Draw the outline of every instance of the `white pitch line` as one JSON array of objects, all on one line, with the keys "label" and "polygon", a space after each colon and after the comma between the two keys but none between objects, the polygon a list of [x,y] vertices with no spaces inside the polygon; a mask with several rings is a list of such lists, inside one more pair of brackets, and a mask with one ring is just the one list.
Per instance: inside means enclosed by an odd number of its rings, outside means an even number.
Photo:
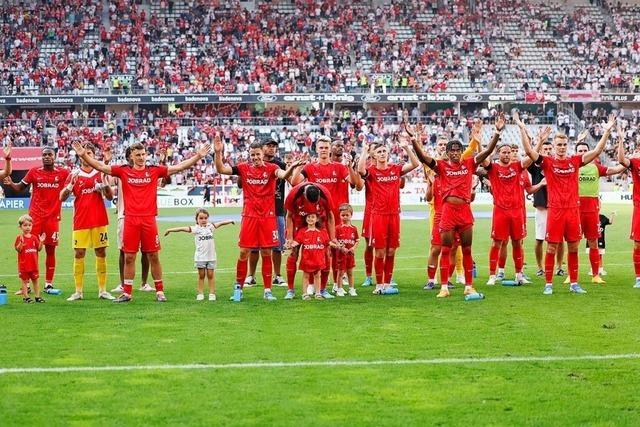
[{"label": "white pitch line", "polygon": [[146,365],[96,366],[77,366],[44,368],[40,367],[22,368],[0,368],[0,375],[7,374],[42,373],[96,372],[133,371],[178,370],[213,370],[217,369],[226,370],[261,368],[335,367],[339,366],[356,367],[381,366],[432,365],[494,363],[523,363],[546,362],[587,361],[620,360],[627,360],[640,359],[640,353],[631,353],[627,354],[611,354],[572,356],[528,356],[471,358],[452,358],[381,360],[366,361],[352,360],[285,362],[258,362],[215,364],[180,364]]}]

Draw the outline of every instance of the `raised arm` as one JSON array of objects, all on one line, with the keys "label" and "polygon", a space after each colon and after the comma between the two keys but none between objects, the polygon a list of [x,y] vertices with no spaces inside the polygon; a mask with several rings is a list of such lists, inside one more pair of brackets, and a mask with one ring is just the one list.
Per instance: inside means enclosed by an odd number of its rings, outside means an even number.
[{"label": "raised arm", "polygon": [[366,166],[369,153],[369,145],[367,144],[363,144],[362,152],[358,162],[358,166],[357,171],[360,175],[364,177],[367,173],[367,169]]},{"label": "raised arm", "polygon": [[399,141],[400,145],[404,150],[408,156],[409,162],[404,164],[402,168],[402,175],[406,174],[417,168],[420,164],[420,162],[416,155],[409,145],[409,135],[405,133],[399,135]]},{"label": "raised arm", "polygon": [[209,153],[211,149],[211,145],[208,143],[203,143],[198,149],[195,155],[177,164],[168,167],[167,174],[170,175],[183,171],[192,167]]},{"label": "raised arm", "polygon": [[290,166],[285,172],[281,169],[276,169],[275,172],[277,178],[282,180],[286,180],[291,176],[295,169],[296,170],[297,170],[307,162],[305,161],[300,159],[298,160],[293,162]]},{"label": "raised arm", "polygon": [[599,156],[602,152],[613,128],[616,123],[616,116],[613,114],[609,114],[609,121],[605,124],[604,128],[604,132],[600,140],[596,145],[593,150],[587,152],[583,154],[582,159],[582,164],[587,164],[589,163]]},{"label": "raised arm", "polygon": [[347,164],[349,174],[348,179],[350,185],[358,191],[362,190],[364,183],[360,174],[356,171],[357,165],[354,159],[350,159],[350,155]]},{"label": "raised arm", "polygon": [[66,201],[73,191],[73,188],[77,180],[79,171],[74,171],[70,176],[70,180],[69,184],[64,187],[61,191],[59,197],[61,201]]},{"label": "raised arm", "polygon": [[99,161],[93,157],[89,156],[86,150],[83,145],[80,141],[74,141],[72,144],[73,148],[78,156],[82,158],[89,166],[105,174],[112,175],[111,167]]},{"label": "raised arm", "polygon": [[482,151],[477,155],[475,157],[475,164],[482,164],[493,152],[495,148],[503,130],[505,126],[506,122],[504,115],[504,113],[501,113],[495,123],[496,130],[489,144],[486,149]]},{"label": "raised arm", "polygon": [[518,112],[515,112],[513,116],[514,121],[519,128],[521,136],[521,141],[525,152],[532,162],[536,162],[540,156],[537,150],[534,150],[531,144],[530,136],[527,131],[524,123],[520,120]]},{"label": "raised arm", "polygon": [[12,171],[11,156],[11,142],[9,142],[3,149],[4,158],[5,162],[4,168],[0,173],[0,180],[11,175]]},{"label": "raised arm", "polygon": [[223,146],[219,133],[214,138],[215,163],[216,171],[221,174],[232,175],[233,171],[231,167],[227,165],[224,165],[222,160],[223,154]]},{"label": "raised arm", "polygon": [[630,161],[625,156],[624,142],[624,138],[621,127],[619,125],[618,128],[618,148],[617,152],[618,162],[627,169],[630,165]]},{"label": "raised arm", "polygon": [[481,119],[476,119],[471,130],[470,139],[469,145],[461,155],[461,159],[465,159],[471,157],[476,153],[479,152],[482,146],[481,141],[482,137],[481,130],[482,132],[483,123]]},{"label": "raised arm", "polygon": [[235,224],[235,221],[233,220],[223,220],[225,221],[221,221],[213,223],[214,228],[216,228],[216,229],[225,225],[234,224]]},{"label": "raised arm", "polygon": [[168,236],[170,233],[183,232],[190,233],[191,231],[191,227],[187,226],[182,226],[184,227],[178,227],[170,228],[165,231],[164,236]]}]

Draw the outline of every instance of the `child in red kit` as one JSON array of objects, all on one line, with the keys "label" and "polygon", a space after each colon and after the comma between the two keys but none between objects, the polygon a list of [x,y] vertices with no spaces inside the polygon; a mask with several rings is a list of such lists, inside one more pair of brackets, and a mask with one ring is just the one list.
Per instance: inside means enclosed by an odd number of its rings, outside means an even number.
[{"label": "child in red kit", "polygon": [[304,301],[310,299],[315,289],[315,299],[324,299],[321,293],[320,286],[321,278],[320,271],[325,270],[329,263],[329,250],[330,246],[337,246],[330,242],[328,234],[326,230],[317,228],[318,216],[314,213],[308,213],[305,218],[307,227],[300,229],[296,234],[292,246],[300,246],[300,264],[299,269],[303,271],[304,275],[304,283],[308,284],[307,291],[303,296]]},{"label": "child in red kit", "polygon": [[28,215],[22,215],[18,221],[22,234],[18,236],[15,241],[14,247],[18,254],[18,271],[22,286],[22,294],[24,303],[32,303],[34,302],[28,295],[28,285],[30,279],[35,293],[35,302],[39,303],[44,302],[40,295],[38,257],[38,252],[42,249],[45,238],[44,232],[41,236],[37,236],[31,233],[33,225],[33,219]]},{"label": "child in red kit", "polygon": [[341,224],[336,226],[336,237],[339,247],[336,253],[336,264],[338,272],[338,279],[337,288],[335,292],[337,296],[342,297],[347,295],[343,288],[342,278],[346,275],[348,280],[349,289],[348,292],[350,296],[357,296],[354,285],[353,274],[353,270],[355,266],[355,258],[354,254],[359,240],[358,230],[351,222],[353,211],[352,207],[348,204],[342,204],[339,208],[339,212]]}]

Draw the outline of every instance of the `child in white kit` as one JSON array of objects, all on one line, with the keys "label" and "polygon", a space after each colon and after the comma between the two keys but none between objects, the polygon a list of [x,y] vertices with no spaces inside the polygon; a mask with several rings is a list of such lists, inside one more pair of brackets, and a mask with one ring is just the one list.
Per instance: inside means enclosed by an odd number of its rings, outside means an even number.
[{"label": "child in white kit", "polygon": [[207,277],[209,286],[209,301],[216,301],[214,269],[215,270],[217,261],[214,238],[213,236],[214,230],[224,225],[236,223],[231,220],[222,221],[214,223],[209,223],[209,212],[205,209],[198,209],[195,214],[196,224],[193,226],[171,228],[165,231],[165,236],[173,232],[186,232],[194,235],[195,247],[194,262],[199,274],[196,301],[204,301],[204,278]]}]

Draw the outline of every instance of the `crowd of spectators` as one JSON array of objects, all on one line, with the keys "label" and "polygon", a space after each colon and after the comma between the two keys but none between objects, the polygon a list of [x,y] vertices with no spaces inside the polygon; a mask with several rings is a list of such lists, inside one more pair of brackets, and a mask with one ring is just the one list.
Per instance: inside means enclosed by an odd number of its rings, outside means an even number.
[{"label": "crowd of spectators", "polygon": [[[200,0],[161,2],[122,0],[81,0],[34,0],[27,2],[4,2],[0,7],[0,24],[4,36],[0,59],[0,89],[6,94],[24,94],[125,92],[186,93],[328,92],[386,90],[448,91],[452,79],[466,81],[472,88],[500,91],[509,87],[505,76],[539,78],[547,87],[604,88],[631,88],[640,91],[640,16],[632,7],[604,4],[602,9],[611,15],[613,24],[591,20],[585,9],[564,10],[558,5],[541,6],[528,0],[448,1],[428,0],[394,1],[381,5],[364,0],[341,2],[334,0],[294,0],[295,13],[283,13],[280,2],[257,2],[255,11],[246,10],[238,1]],[[519,57],[523,47],[505,31],[505,25],[518,23],[525,38],[544,33],[550,37],[535,40],[538,47],[566,46],[577,61],[572,66],[550,66],[548,71],[509,67],[509,60]],[[506,63],[497,62],[494,51],[498,43],[505,46]],[[178,3],[190,6],[173,15],[165,14]],[[548,13],[560,10],[563,18],[552,24]],[[526,23],[518,22],[526,14]]]}]

